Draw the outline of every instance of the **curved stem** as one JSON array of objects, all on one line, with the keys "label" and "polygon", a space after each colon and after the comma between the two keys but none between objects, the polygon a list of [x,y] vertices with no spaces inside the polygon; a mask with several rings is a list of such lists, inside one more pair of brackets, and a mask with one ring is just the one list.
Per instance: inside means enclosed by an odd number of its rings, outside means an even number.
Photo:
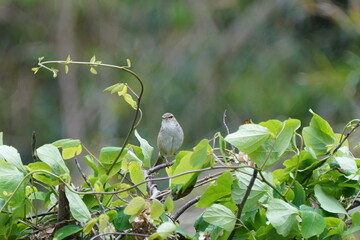
[{"label": "curved stem", "polygon": [[140,85],[140,92],[138,96],[135,94],[137,98],[137,106],[134,118],[131,126],[123,143],[123,144],[119,153],[110,167],[107,171],[107,174],[109,174],[113,168],[115,164],[119,161],[119,159],[125,148],[131,135],[136,128],[139,123],[141,119],[141,114],[140,105],[144,89],[143,83],[141,79],[136,73],[132,71],[127,67],[101,63],[95,62],[96,63],[91,62],[71,61],[46,61],[42,62],[39,62],[38,65],[54,73],[55,77],[57,71],[46,66],[45,64],[65,64],[65,65],[69,64],[86,65],[91,66],[93,67],[98,66],[116,69],[124,71],[130,74],[137,79]]}]

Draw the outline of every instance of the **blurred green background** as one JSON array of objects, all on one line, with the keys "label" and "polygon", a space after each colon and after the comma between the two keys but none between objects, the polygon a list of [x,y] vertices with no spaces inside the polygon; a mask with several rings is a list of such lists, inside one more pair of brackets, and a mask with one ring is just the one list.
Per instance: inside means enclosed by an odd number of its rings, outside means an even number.
[{"label": "blurred green background", "polygon": [[145,91],[142,103],[143,118],[138,130],[154,147],[163,112],[173,112],[185,131],[184,149],[189,149],[204,137],[211,138],[216,131],[226,132],[223,123],[223,113],[227,109],[227,122],[231,130],[235,130],[244,120],[251,119],[255,122],[276,118],[282,120],[289,117],[301,119],[305,126],[311,117],[309,107],[333,124],[343,125],[353,118],[358,118],[360,109],[359,95],[360,65],[360,0],[341,1],[281,0],[183,0],[133,1],[129,0],[113,1],[73,0],[51,1],[27,0],[1,0],[0,7],[0,131],[4,131],[4,143],[17,147],[23,156],[30,157],[32,132],[36,130],[38,146],[62,138],[79,138],[92,149],[107,145],[119,146],[128,131],[134,111],[118,97],[102,92],[107,86],[123,81],[138,90],[138,83],[125,73],[107,69],[98,69],[98,75],[91,74],[87,67],[70,66],[69,74],[65,75],[62,67],[58,78],[52,78],[52,73],[42,70],[35,76],[30,69],[36,66],[38,57],[45,56],[45,60],[65,60],[69,53],[73,60],[88,61],[94,55],[104,63],[125,65],[127,57],[132,61],[133,69],[144,79]]}]

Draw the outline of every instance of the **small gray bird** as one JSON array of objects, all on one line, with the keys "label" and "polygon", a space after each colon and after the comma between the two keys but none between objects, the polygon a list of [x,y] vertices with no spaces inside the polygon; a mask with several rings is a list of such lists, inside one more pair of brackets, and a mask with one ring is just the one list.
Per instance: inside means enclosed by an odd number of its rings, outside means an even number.
[{"label": "small gray bird", "polygon": [[157,139],[157,144],[159,151],[159,157],[155,165],[158,165],[163,162],[164,158],[168,163],[167,157],[176,155],[179,149],[182,145],[184,137],[183,130],[172,113],[166,113],[162,115],[161,127]]}]

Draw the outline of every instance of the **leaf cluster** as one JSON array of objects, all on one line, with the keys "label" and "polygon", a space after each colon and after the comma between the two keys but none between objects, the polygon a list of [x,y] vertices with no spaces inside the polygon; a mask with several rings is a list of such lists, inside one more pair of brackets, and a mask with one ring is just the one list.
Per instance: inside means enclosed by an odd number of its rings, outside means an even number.
[{"label": "leaf cluster", "polygon": [[[38,237],[60,239],[70,236],[86,239],[104,238],[149,239],[328,239],[351,238],[360,228],[360,213],[356,209],[359,193],[359,159],[355,158],[350,150],[348,138],[360,125],[360,120],[354,120],[346,125],[342,133],[335,133],[327,121],[312,111],[312,118],[309,125],[302,128],[300,133],[301,122],[295,118],[284,121],[270,120],[256,124],[252,122],[240,125],[237,131],[228,134],[224,137],[216,132],[213,139],[203,139],[191,150],[180,151],[171,164],[152,166],[153,147],[135,129],[139,121],[136,117],[128,135],[135,134],[138,144],[128,143],[128,137],[121,147],[108,146],[102,148],[95,154],[90,152],[79,139],[62,139],[34,149],[35,162],[25,165],[16,149],[3,143],[1,132],[0,145],[0,225],[0,239],[29,239]],[[116,93],[139,113],[140,95],[132,91],[127,84],[119,83],[104,89],[112,93]],[[195,235],[191,236],[185,232],[177,218],[194,206],[204,211],[194,221]],[[67,161],[74,161],[83,179],[82,183],[76,186],[73,180],[76,174],[67,167]],[[191,192],[197,196],[177,209],[174,203]],[[93,68],[107,65],[93,59],[87,64]],[[86,175],[79,164],[80,159],[92,171]],[[156,184],[161,181],[168,185],[165,190],[159,190]],[[157,177],[156,172],[165,167],[165,177]],[[78,64],[70,59],[56,63]],[[40,58],[40,66],[52,71]],[[282,168],[271,170],[275,164],[283,164]],[[126,94],[134,96],[138,101],[130,101]],[[59,214],[67,217],[59,220]],[[67,206],[64,210],[58,206]],[[68,207],[68,214],[63,214]]]}]

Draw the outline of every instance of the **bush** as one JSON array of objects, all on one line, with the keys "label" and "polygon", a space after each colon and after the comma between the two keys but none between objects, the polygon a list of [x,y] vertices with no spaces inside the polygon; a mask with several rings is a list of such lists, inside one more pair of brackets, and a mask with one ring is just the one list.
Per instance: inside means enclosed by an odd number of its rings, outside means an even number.
[{"label": "bush", "polygon": [[[3,144],[1,134],[0,145],[0,216],[0,239],[29,239],[52,238],[59,240],[71,236],[78,239],[112,239],[124,237],[129,239],[330,239],[351,238],[352,234],[360,230],[360,212],[352,210],[358,205],[359,185],[359,160],[354,157],[349,148],[348,138],[360,125],[360,120],[352,120],[341,134],[334,133],[329,123],[314,112],[310,124],[299,133],[301,122],[295,118],[284,121],[270,120],[256,124],[250,121],[241,125],[238,130],[223,137],[220,133],[215,133],[213,139],[203,139],[190,151],[180,151],[173,162],[152,166],[151,161],[154,148],[135,131],[141,119],[140,103],[143,89],[141,78],[129,69],[130,61],[126,67],[104,64],[93,57],[89,63],[71,61],[70,57],[65,61],[39,61],[39,66],[33,69],[35,73],[42,68],[50,70],[56,78],[58,70],[47,66],[54,63],[63,64],[67,73],[69,64],[80,64],[89,66],[92,73],[96,75],[98,67],[109,67],[128,72],[137,79],[141,87],[139,95],[124,83],[115,84],[104,90],[120,95],[134,110],[134,120],[122,147],[103,147],[98,154],[91,153],[79,139],[62,139],[32,150],[35,162],[24,165],[18,152],[15,148]],[[194,222],[195,236],[188,236],[177,219],[193,205],[204,210]],[[69,170],[64,161],[75,161],[83,178],[83,183],[80,187],[73,184],[74,173]],[[174,202],[201,186],[207,186],[196,192],[197,196],[179,208],[174,210]],[[85,176],[78,162],[80,157],[92,171],[91,175]],[[166,181],[169,186],[161,192],[156,185],[157,181]],[[128,144],[129,137],[134,134],[140,144]],[[165,168],[167,177],[157,177],[157,171]],[[268,169],[283,161],[284,168],[273,170]]]}]

